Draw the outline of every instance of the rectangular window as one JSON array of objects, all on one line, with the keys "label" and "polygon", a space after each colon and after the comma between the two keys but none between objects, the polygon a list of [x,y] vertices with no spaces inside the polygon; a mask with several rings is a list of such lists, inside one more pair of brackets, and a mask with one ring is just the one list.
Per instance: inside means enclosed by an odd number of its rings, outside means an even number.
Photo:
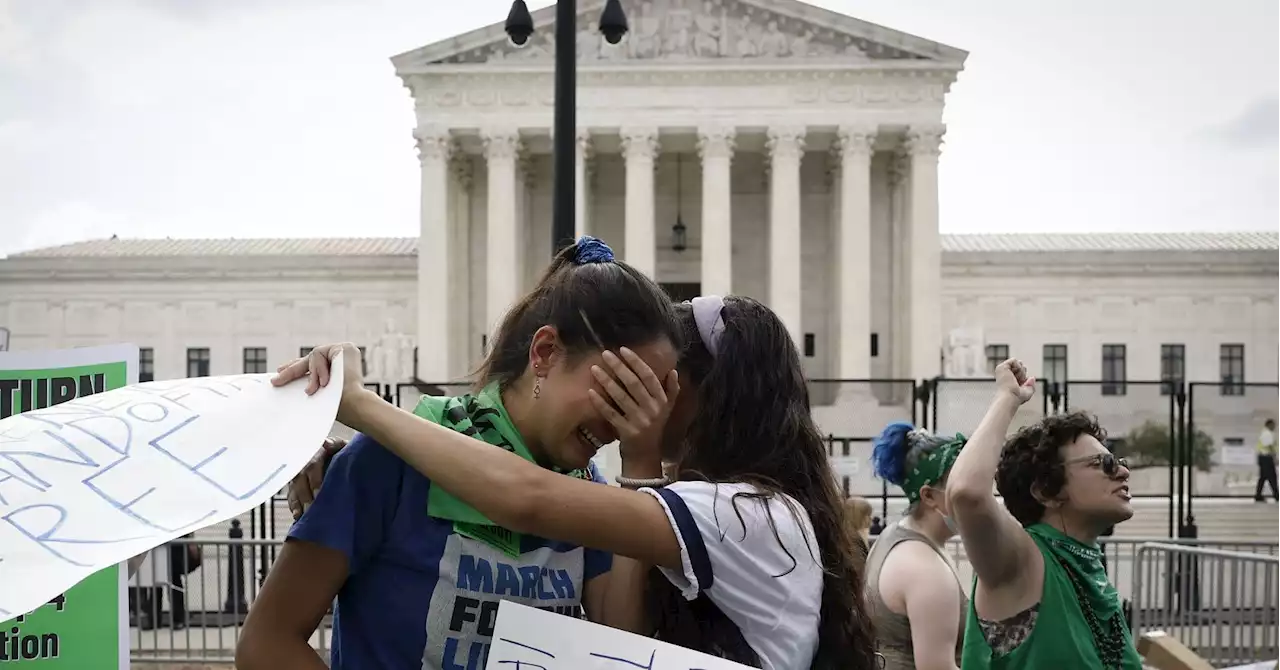
[{"label": "rectangular window", "polygon": [[302,358],[307,357],[315,347],[313,346],[304,346],[299,348],[299,357]]},{"label": "rectangular window", "polygon": [[803,355],[806,357],[812,357],[815,355],[816,341],[816,337],[814,333],[805,333],[803,337]]},{"label": "rectangular window", "polygon": [[210,350],[207,348],[187,348],[187,378],[200,377],[206,377],[210,375]]},{"label": "rectangular window", "polygon": [[1162,344],[1160,352],[1161,374],[1161,395],[1173,395],[1185,382],[1185,344]]},{"label": "rectangular window", "polygon": [[879,353],[879,342],[878,333],[870,333],[870,357],[878,357]]},{"label": "rectangular window", "polygon": [[1245,348],[1243,344],[1221,344],[1220,349],[1220,372],[1222,384],[1220,388],[1221,395],[1228,396],[1239,396],[1245,394]]},{"label": "rectangular window", "polygon": [[1043,348],[1043,373],[1045,377],[1045,381],[1054,387],[1050,390],[1060,393],[1065,391],[1064,386],[1067,380],[1068,360],[1068,350],[1066,344],[1046,344]]},{"label": "rectangular window", "polygon": [[154,381],[154,348],[139,348],[139,382],[149,382]]},{"label": "rectangular window", "polygon": [[1102,349],[1102,386],[1101,393],[1105,396],[1120,396],[1126,394],[1126,345],[1120,344],[1103,344]]},{"label": "rectangular window", "polygon": [[246,374],[259,374],[267,372],[267,351],[265,347],[246,347],[243,351],[243,372]]},{"label": "rectangular window", "polygon": [[986,353],[987,371],[993,374],[997,366],[1009,358],[1009,346],[1006,344],[988,344],[985,349]]},{"label": "rectangular window", "polygon": [[[367,348],[363,346],[358,347],[361,355],[362,371],[362,377],[368,377],[368,361]],[[416,347],[415,349],[415,359],[416,357]],[[416,376],[416,369],[415,374]]]}]

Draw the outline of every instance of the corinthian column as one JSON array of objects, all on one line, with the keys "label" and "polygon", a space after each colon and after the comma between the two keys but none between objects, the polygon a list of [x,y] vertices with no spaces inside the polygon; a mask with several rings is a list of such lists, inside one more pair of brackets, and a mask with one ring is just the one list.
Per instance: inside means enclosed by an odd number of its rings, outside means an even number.
[{"label": "corinthian column", "polygon": [[701,270],[701,293],[708,295],[729,295],[732,289],[731,163],[734,147],[735,129],[720,127],[699,128],[697,148],[702,161]]},{"label": "corinthian column", "polygon": [[521,282],[519,253],[523,246],[517,225],[519,204],[518,191],[517,156],[520,144],[517,132],[512,129],[486,131],[483,136],[488,175],[486,254],[486,320],[488,332],[493,332],[509,308],[519,297]]},{"label": "corinthian column", "polygon": [[419,354],[415,374],[420,380],[442,382],[448,380],[452,349],[449,302],[436,299],[440,286],[450,286],[452,256],[450,247],[449,162],[453,144],[448,129],[439,127],[418,127],[414,133],[421,169],[420,198],[420,230],[418,247],[417,302],[417,337]]},{"label": "corinthian column", "polygon": [[837,311],[839,323],[838,374],[841,379],[870,379],[871,288],[870,179],[870,165],[876,128],[843,126],[839,130],[837,144],[840,157],[840,207],[837,231]]},{"label": "corinthian column", "polygon": [[800,346],[802,338],[800,184],[800,167],[805,145],[805,127],[771,127],[768,131],[766,146],[770,156],[769,297],[770,306],[778,315],[790,333],[796,346]]},{"label": "corinthian column", "polygon": [[654,174],[655,160],[659,147],[659,134],[657,128],[624,128],[621,133],[622,147],[626,168],[624,260],[651,278],[655,277],[656,264],[655,209]]},{"label": "corinthian column", "polygon": [[909,276],[910,304],[911,373],[915,379],[929,379],[940,375],[940,353],[942,344],[940,286],[940,243],[938,227],[938,163],[945,126],[913,126],[908,131],[906,148],[910,156],[911,173],[909,186],[910,218]]}]

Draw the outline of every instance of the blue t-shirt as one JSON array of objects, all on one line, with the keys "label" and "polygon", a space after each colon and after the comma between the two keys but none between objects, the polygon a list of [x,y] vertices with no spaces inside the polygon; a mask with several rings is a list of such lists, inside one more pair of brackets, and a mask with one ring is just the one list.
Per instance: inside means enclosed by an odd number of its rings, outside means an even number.
[{"label": "blue t-shirt", "polygon": [[[333,458],[314,503],[290,530],[289,539],[306,541],[343,552],[349,561],[349,575],[340,592],[334,609],[331,666],[332,670],[483,670],[500,599],[580,617],[584,582],[611,570],[612,554],[524,535],[521,556],[514,559],[495,547],[455,533],[452,522],[427,516],[429,480],[372,439],[359,434]],[[592,464],[593,480],[604,481]]]}]

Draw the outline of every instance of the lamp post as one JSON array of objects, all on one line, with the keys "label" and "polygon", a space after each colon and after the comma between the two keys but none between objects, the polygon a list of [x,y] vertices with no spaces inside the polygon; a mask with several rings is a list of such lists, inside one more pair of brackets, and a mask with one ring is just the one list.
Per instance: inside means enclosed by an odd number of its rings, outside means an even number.
[{"label": "lamp post", "polygon": [[[576,0],[556,0],[554,73],[555,89],[553,135],[553,186],[552,251],[553,255],[566,245],[572,243],[574,234],[575,199],[576,83]],[[519,47],[527,43],[535,28],[525,0],[514,0],[504,27],[512,43]],[[599,20],[599,29],[609,44],[619,44],[628,29],[626,17],[619,0],[607,0]]]}]

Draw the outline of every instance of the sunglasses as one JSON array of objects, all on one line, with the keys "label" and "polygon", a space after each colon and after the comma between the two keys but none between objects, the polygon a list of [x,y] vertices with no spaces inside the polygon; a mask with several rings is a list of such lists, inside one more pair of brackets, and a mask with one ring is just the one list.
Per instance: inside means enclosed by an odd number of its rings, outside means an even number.
[{"label": "sunglasses", "polygon": [[1118,457],[1111,453],[1099,454],[1068,460],[1063,463],[1064,466],[1080,463],[1087,463],[1094,467],[1099,467],[1107,477],[1115,477],[1120,467],[1128,468],[1128,463],[1126,458]]}]

